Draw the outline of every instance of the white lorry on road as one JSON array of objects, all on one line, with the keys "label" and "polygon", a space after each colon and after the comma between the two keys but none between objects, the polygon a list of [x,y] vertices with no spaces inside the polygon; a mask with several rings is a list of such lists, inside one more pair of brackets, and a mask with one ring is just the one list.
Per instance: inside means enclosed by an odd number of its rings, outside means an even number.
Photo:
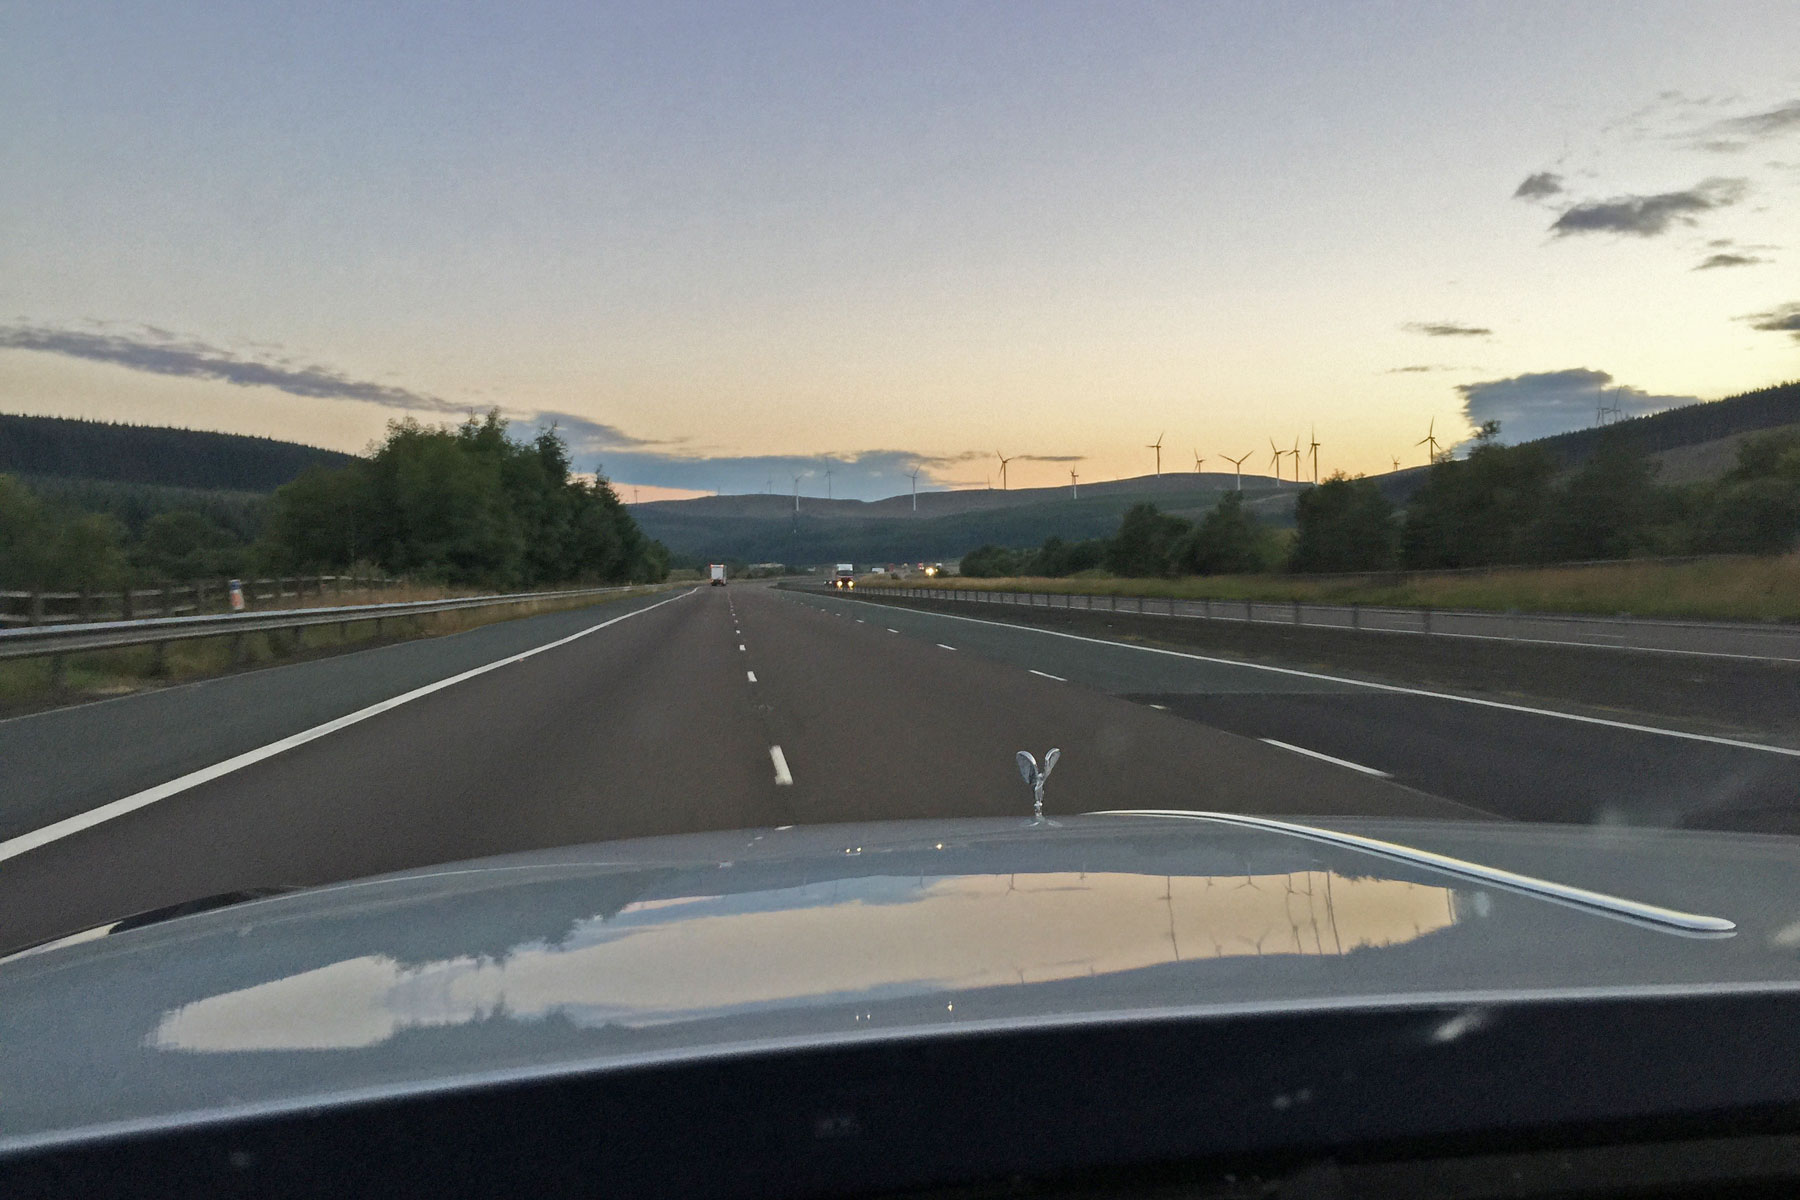
[{"label": "white lorry on road", "polygon": [[714,563],[709,565],[710,586],[726,586],[726,564]]},{"label": "white lorry on road", "polygon": [[854,588],[854,566],[850,563],[838,563],[830,582],[834,588]]}]

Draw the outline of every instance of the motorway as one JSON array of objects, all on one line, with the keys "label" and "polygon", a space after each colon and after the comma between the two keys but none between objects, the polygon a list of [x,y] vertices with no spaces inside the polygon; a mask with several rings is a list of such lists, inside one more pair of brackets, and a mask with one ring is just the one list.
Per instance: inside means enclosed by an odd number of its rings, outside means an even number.
[{"label": "motorway", "polygon": [[1450,817],[1800,830],[1800,751],[1176,652],[828,595],[742,585],[638,597],[0,722],[0,948],[9,948],[153,907],[238,889],[312,884],[498,853],[617,838],[793,823],[1030,813],[1030,795],[1012,763],[1017,749],[1064,751],[1046,794],[1050,814],[1119,807],[1221,809],[1280,815]]}]

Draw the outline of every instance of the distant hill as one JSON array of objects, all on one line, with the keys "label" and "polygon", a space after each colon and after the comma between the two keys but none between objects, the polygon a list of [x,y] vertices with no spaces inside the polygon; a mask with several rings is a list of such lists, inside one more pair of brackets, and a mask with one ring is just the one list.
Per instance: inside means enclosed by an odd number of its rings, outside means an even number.
[{"label": "distant hill", "polygon": [[144,426],[73,419],[0,414],[0,473],[240,493],[267,493],[296,477],[313,464],[336,468],[353,460],[350,455],[277,439],[164,427]]},{"label": "distant hill", "polygon": [[1567,466],[1579,466],[1596,450],[1604,436],[1623,434],[1643,453],[1654,455],[1746,434],[1800,423],[1800,381],[1781,384],[1714,401],[1688,405],[1595,428],[1578,430],[1535,441]]},{"label": "distant hill", "polygon": [[[705,560],[731,559],[811,564],[843,560],[860,563],[938,561],[956,558],[978,545],[1033,546],[1054,535],[1070,540],[1108,536],[1116,530],[1121,514],[1134,503],[1148,499],[1167,511],[1196,518],[1212,507],[1221,493],[1234,485],[1234,476],[1190,473],[1082,486],[1077,499],[1065,488],[920,493],[918,514],[912,513],[910,496],[875,502],[817,500],[803,496],[796,515],[792,496],[726,496],[631,506],[643,530],[681,556]],[[1248,505],[1270,524],[1291,524],[1295,487],[1278,490],[1266,476],[1245,480]]]}]

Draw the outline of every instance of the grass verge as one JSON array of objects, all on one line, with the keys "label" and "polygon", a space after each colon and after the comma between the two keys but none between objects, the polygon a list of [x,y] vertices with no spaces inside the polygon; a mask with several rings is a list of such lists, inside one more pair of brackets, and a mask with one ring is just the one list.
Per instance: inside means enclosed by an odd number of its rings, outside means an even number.
[{"label": "grass verge", "polygon": [[1722,557],[1679,563],[1624,563],[1583,566],[1501,568],[1481,573],[1420,573],[1312,578],[1275,575],[1209,576],[1174,579],[1079,578],[939,579],[924,583],[871,582],[870,587],[930,586],[982,590],[1348,604],[1739,621],[1800,621],[1800,553],[1773,557]]},{"label": "grass verge", "polygon": [[[250,669],[420,638],[446,635],[502,621],[599,604],[661,590],[648,586],[605,595],[527,601],[490,607],[384,618],[379,634],[373,621],[172,641],[161,647],[141,646],[22,659],[0,661],[0,716],[9,716]],[[382,602],[447,598],[458,593],[422,588],[384,592]]]}]

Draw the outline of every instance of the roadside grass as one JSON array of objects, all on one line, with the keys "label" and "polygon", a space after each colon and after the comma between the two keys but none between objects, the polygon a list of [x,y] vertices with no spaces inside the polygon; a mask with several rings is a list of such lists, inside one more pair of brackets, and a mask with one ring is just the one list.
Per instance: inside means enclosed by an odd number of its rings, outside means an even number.
[{"label": "roadside grass", "polygon": [[[379,634],[374,621],[170,641],[162,646],[140,646],[0,661],[0,716],[7,716],[288,662],[317,658],[347,651],[448,634],[533,615],[595,605],[661,590],[652,585],[603,596],[524,601],[502,606],[383,618]],[[343,596],[343,604],[441,599],[479,593],[427,587],[385,588],[376,598]],[[281,608],[336,606],[290,601]],[[278,605],[268,601],[259,608],[274,609]]]},{"label": "roadside grass", "polygon": [[1676,563],[1618,563],[1581,566],[1502,568],[1476,573],[1395,573],[1331,577],[1264,575],[1186,577],[1172,580],[1105,577],[977,579],[950,578],[906,582],[874,581],[868,586],[900,589],[929,586],[962,589],[1231,600],[1280,601],[1641,617],[1648,618],[1754,621],[1800,621],[1800,553],[1771,557],[1731,556]]}]

